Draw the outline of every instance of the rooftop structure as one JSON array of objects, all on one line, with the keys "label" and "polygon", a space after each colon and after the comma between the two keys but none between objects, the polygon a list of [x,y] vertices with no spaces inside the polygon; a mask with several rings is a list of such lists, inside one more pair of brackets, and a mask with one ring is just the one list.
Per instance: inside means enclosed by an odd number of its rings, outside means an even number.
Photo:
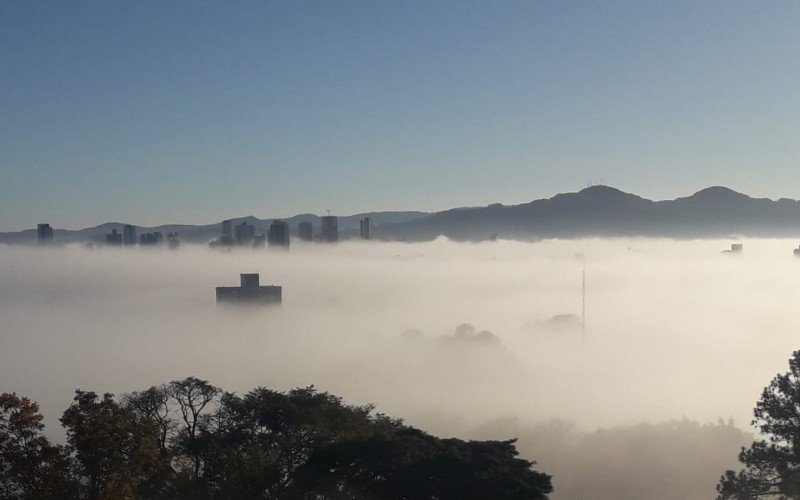
[{"label": "rooftop structure", "polygon": [[741,254],[743,251],[743,244],[739,243],[734,243],[736,244],[731,244],[731,249],[722,251],[722,253],[727,254]]},{"label": "rooftop structure", "polygon": [[263,286],[260,285],[260,278],[258,273],[240,274],[240,286],[236,287],[225,287],[227,286],[216,287],[216,303],[253,304],[259,305],[276,304],[282,303],[282,287],[273,285]]},{"label": "rooftop structure", "polygon": [[53,239],[54,232],[52,228],[49,224],[45,223],[40,223],[37,227],[37,240],[40,245],[44,245],[52,243]]}]

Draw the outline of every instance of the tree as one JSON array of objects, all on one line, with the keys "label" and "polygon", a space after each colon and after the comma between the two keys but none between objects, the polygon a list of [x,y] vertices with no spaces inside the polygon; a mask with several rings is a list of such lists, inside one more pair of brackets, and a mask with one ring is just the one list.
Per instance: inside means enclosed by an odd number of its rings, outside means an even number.
[{"label": "tree", "polygon": [[738,459],[746,466],[740,472],[726,471],[717,487],[718,500],[745,500],[763,497],[777,497],[787,499],[800,499],[800,350],[794,352],[789,362],[789,372],[776,375],[768,386],[763,390],[762,395],[754,410],[753,425],[759,428],[764,438],[753,443],[749,449],[743,448]]},{"label": "tree", "polygon": [[27,398],[18,396],[14,393],[0,394],[0,498],[68,498],[74,494],[75,485],[70,475],[70,463],[68,455],[62,447],[52,445],[42,433],[44,427],[38,405]]},{"label": "tree", "polygon": [[210,416],[207,412],[207,408],[215,402],[222,390],[212,385],[207,381],[198,379],[194,377],[189,377],[183,380],[171,382],[168,387],[169,394],[177,403],[184,426],[180,433],[192,463],[192,477],[196,478],[200,476],[201,460],[201,455],[198,445],[198,435],[204,426],[208,424]]},{"label": "tree", "polygon": [[114,400],[113,395],[107,393],[100,397],[95,393],[76,390],[74,402],[64,413],[60,420],[66,429],[69,448],[74,452],[80,467],[80,474],[85,483],[85,495],[92,499],[119,499],[132,498],[144,490],[158,489],[151,482],[163,477],[162,470],[163,464],[157,447],[158,429],[152,420],[140,417],[130,409],[120,405]]},{"label": "tree", "polygon": [[142,417],[151,419],[158,427],[159,434],[156,442],[162,455],[167,455],[168,440],[175,431],[177,424],[171,416],[170,400],[171,394],[167,386],[154,386],[144,391],[125,394],[122,399],[124,405],[136,412]]},{"label": "tree", "polygon": [[442,439],[431,436],[420,430],[396,423],[360,436],[354,436],[321,448],[314,453],[299,473],[300,481],[306,489],[323,498],[426,498],[475,500],[488,498],[544,500],[552,489],[550,476],[531,470],[533,462],[517,458],[514,440],[502,441],[464,441],[457,439]]},{"label": "tree", "polygon": [[315,449],[359,429],[372,425],[371,406],[352,406],[343,404],[341,399],[327,393],[319,393],[312,386],[283,393],[263,388],[254,389],[242,397],[227,392],[221,397],[219,407],[210,421],[215,425],[205,427],[200,439],[204,468],[203,481],[211,492],[237,492],[234,496],[249,497],[263,496],[288,498],[295,482],[297,470],[306,462]]}]

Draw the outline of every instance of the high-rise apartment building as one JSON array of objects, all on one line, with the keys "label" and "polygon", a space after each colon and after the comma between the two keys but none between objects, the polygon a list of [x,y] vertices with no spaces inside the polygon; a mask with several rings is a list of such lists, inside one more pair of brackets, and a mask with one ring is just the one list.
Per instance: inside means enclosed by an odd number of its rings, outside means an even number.
[{"label": "high-rise apartment building", "polygon": [[305,241],[313,241],[313,226],[311,222],[304,221],[298,224],[298,235],[300,240]]},{"label": "high-rise apartment building", "polygon": [[114,246],[121,246],[123,239],[123,235],[118,232],[116,228],[106,235],[106,244]]},{"label": "high-rise apartment building", "polygon": [[41,223],[37,225],[37,240],[39,244],[44,245],[52,243],[53,239],[54,232],[52,228],[49,224],[45,223]]},{"label": "high-rise apartment building", "polygon": [[283,247],[288,248],[290,244],[289,225],[284,221],[276,220],[270,225],[267,240],[269,247]]},{"label": "high-rise apartment building", "polygon": [[235,241],[236,245],[252,245],[254,239],[255,233],[255,229],[254,225],[249,224],[245,221],[242,221],[242,223],[235,226],[234,230],[235,236]]},{"label": "high-rise apartment building", "polygon": [[369,240],[370,238],[370,218],[364,218],[360,220],[360,236],[362,239]]},{"label": "high-rise apartment building", "polygon": [[320,241],[329,242],[334,242],[338,241],[338,217],[336,216],[327,215],[320,218],[321,222],[320,235]]},{"label": "high-rise apartment building", "polygon": [[132,246],[136,244],[136,227],[132,225],[125,225],[123,228],[123,245],[128,246]]}]

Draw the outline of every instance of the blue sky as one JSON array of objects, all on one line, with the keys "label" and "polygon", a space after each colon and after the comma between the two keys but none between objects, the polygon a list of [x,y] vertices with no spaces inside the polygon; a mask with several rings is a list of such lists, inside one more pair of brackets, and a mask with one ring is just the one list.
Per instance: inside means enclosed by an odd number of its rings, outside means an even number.
[{"label": "blue sky", "polygon": [[25,228],[46,221],[57,227],[77,228],[112,220],[137,224],[212,222],[239,215],[280,216],[303,212],[351,214],[364,211],[403,209],[436,210],[457,206],[524,202],[600,182],[656,199],[684,196],[709,185],[725,185],[755,196],[800,198],[800,3],[736,1],[692,2],[339,1],[227,2],[134,1],[33,2],[0,1],[0,231]]}]

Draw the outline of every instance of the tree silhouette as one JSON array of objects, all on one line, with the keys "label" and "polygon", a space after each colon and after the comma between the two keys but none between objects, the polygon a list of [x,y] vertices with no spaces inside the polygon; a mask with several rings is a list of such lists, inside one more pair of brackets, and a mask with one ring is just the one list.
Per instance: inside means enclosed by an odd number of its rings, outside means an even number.
[{"label": "tree silhouette", "polygon": [[176,401],[183,424],[181,435],[184,441],[184,447],[188,450],[192,465],[192,477],[196,478],[200,475],[201,459],[200,452],[198,448],[198,435],[208,424],[209,415],[205,410],[215,403],[222,390],[205,381],[191,376],[183,380],[171,382],[168,387],[168,394]]},{"label": "tree silhouette", "polygon": [[738,459],[746,466],[737,473],[731,470],[726,471],[717,487],[718,500],[743,500],[764,497],[775,497],[787,499],[800,499],[800,350],[794,352],[789,362],[789,372],[776,375],[768,386],[763,390],[762,395],[754,410],[753,425],[759,428],[764,438],[754,442],[750,448],[743,448]]},{"label": "tree silhouette", "polygon": [[281,392],[259,387],[241,396],[222,391],[204,380],[193,377],[122,396],[120,403],[111,395],[77,390],[73,401],[60,420],[67,432],[67,448],[50,445],[41,434],[43,428],[36,404],[12,394],[0,395],[0,498],[128,499],[139,498],[190,499],[266,498],[331,500],[347,498],[462,499],[494,498],[543,500],[552,489],[548,475],[532,470],[533,462],[518,458],[514,441],[469,441],[437,438],[378,412],[370,405],[348,405],[337,396],[308,387]]},{"label": "tree silhouette", "polygon": [[157,446],[158,430],[154,422],[140,417],[129,409],[119,405],[108,392],[101,397],[95,393],[77,390],[73,403],[64,413],[60,420],[66,429],[69,450],[73,452],[79,465],[77,480],[85,490],[82,495],[92,499],[133,498],[150,480],[160,477],[162,464]]},{"label": "tree silhouette", "polygon": [[148,418],[154,422],[158,427],[159,433],[157,440],[157,444],[161,453],[166,454],[167,452],[168,440],[175,431],[177,425],[171,415],[170,400],[171,394],[167,386],[163,386],[152,387],[144,391],[131,393],[124,395],[122,400],[124,405],[136,412],[143,417]]},{"label": "tree silhouette", "polygon": [[18,396],[13,393],[0,394],[0,498],[57,498],[64,494],[74,493],[70,479],[70,462],[66,451],[61,447],[52,445],[42,433],[44,427],[38,405],[27,398]]}]

